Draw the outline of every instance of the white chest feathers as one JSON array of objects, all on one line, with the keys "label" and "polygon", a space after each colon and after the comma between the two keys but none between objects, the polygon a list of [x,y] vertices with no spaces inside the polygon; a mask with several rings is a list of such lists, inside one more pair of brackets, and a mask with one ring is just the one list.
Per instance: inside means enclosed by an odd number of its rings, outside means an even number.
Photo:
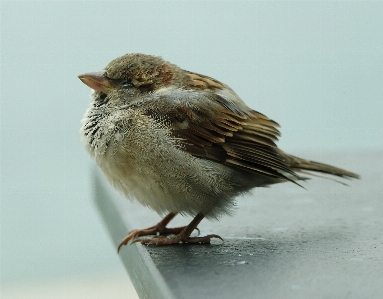
[{"label": "white chest feathers", "polygon": [[165,121],[160,122],[140,113],[140,111],[128,109],[113,111],[97,112],[90,108],[85,115],[81,132],[83,139],[90,154],[96,161],[110,182],[129,199],[135,199],[159,213],[178,212],[194,216],[201,211],[207,216],[217,217],[220,213],[229,213],[231,209],[233,186],[229,183],[232,172],[228,167],[214,162],[194,157],[182,150],[182,143],[177,139],[172,137],[170,130]]}]

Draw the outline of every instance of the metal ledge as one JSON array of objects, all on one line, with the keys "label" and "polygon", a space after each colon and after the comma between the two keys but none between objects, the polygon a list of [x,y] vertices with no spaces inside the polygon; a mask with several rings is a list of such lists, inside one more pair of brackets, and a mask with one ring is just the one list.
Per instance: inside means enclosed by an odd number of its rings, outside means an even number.
[{"label": "metal ledge", "polygon": [[[289,183],[277,185],[270,188],[259,188],[250,196],[239,198],[237,213],[232,217],[226,217],[217,222],[202,221],[200,227],[202,235],[212,233],[220,234],[226,242],[216,241],[209,245],[180,245],[159,247],[136,244],[122,247],[120,255],[140,298],[306,298],[382,298],[383,294],[383,152],[322,155],[315,159],[349,169],[360,174],[363,180],[349,181],[349,187],[315,177],[306,184],[307,191]],[[129,201],[112,189],[97,169],[94,174],[94,197],[116,247],[130,229],[148,227],[158,222],[160,217],[148,209]],[[191,219],[179,216],[171,223],[175,226],[189,223]]]}]

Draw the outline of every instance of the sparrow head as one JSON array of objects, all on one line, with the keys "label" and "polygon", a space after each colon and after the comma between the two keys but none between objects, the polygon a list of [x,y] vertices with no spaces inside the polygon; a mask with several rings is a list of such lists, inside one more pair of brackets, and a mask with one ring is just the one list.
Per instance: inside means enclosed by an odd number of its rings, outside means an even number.
[{"label": "sparrow head", "polygon": [[136,53],[132,53],[117,58],[113,60],[106,66],[104,70],[100,72],[86,73],[78,76],[81,81],[96,91],[95,98],[99,97],[104,100],[107,96],[110,99],[117,99],[120,101],[127,101],[136,99],[146,94],[171,85],[182,86],[182,82],[187,81],[185,71],[174,65],[164,60],[160,57]]}]

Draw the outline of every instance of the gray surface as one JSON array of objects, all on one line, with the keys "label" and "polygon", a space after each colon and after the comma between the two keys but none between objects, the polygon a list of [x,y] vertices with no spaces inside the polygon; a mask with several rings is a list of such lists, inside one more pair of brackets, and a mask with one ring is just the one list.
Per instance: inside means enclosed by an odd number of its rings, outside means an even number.
[{"label": "gray surface", "polygon": [[[122,248],[120,255],[141,298],[171,298],[170,292],[177,298],[383,298],[383,292],[383,161],[383,151],[347,154],[317,155],[311,158],[345,167],[362,175],[362,180],[349,182],[349,187],[319,178],[311,180],[305,185],[305,190],[288,183],[268,188],[256,189],[253,195],[238,199],[238,210],[234,217],[226,217],[217,222],[203,221],[200,226],[201,234],[218,233],[224,238],[226,242],[215,241],[210,245],[181,245],[162,247],[135,245]],[[127,201],[110,188],[97,171],[95,183],[98,187],[96,198],[116,246],[131,228],[143,228],[156,223],[160,218],[150,210]],[[188,223],[189,219],[178,216],[172,225]]]}]

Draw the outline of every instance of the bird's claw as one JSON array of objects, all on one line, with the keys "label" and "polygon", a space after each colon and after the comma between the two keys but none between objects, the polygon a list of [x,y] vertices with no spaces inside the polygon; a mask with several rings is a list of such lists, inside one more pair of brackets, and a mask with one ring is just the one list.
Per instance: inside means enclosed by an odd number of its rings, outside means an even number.
[{"label": "bird's claw", "polygon": [[[117,249],[117,252],[119,252],[122,246],[126,245],[132,240],[131,244],[138,242],[140,242],[143,244],[140,240],[144,240],[146,239],[137,239],[141,236],[154,235],[158,233],[161,234],[178,234],[182,232],[185,228],[185,227],[168,228],[157,225],[153,226],[146,229],[139,229],[133,230],[122,240]],[[164,236],[159,235],[158,237],[157,235],[152,237],[155,239],[163,237]],[[195,228],[198,232],[198,237],[201,231],[197,228]],[[146,241],[151,239],[147,238]],[[153,242],[149,244],[154,244]]]},{"label": "bird's claw", "polygon": [[184,243],[191,243],[195,244],[197,243],[202,244],[206,244],[210,243],[211,239],[214,238],[221,239],[219,240],[224,241],[219,235],[213,234],[202,237],[184,237],[180,234],[172,237],[158,236],[156,236],[152,238],[144,238],[140,239],[138,238],[132,241],[132,245],[134,243],[140,243],[144,245],[149,245],[151,244],[159,246],[164,245],[168,245],[177,244],[181,242]]}]

